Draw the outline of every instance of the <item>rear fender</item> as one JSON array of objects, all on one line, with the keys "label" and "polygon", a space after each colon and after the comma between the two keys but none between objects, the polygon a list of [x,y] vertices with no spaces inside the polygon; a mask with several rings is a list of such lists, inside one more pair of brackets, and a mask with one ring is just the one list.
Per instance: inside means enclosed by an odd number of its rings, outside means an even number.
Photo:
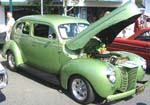
[{"label": "rear fender", "polygon": [[7,58],[7,54],[8,52],[12,52],[14,54],[15,58],[16,66],[17,66],[24,63],[23,58],[23,57],[20,50],[18,46],[14,41],[11,40],[5,44],[3,48],[2,56],[5,58]]}]

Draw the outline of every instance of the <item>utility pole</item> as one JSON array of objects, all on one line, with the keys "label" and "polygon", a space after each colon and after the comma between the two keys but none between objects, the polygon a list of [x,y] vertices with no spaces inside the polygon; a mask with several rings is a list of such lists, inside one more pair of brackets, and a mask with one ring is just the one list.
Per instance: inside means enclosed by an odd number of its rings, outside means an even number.
[{"label": "utility pole", "polygon": [[43,0],[41,0],[41,14],[43,17]]},{"label": "utility pole", "polygon": [[67,16],[67,0],[63,0],[63,4],[64,12],[64,16]]},{"label": "utility pole", "polygon": [[12,14],[13,12],[13,4],[12,0],[9,0],[9,10]]},{"label": "utility pole", "polygon": [[[63,5],[64,11],[64,15],[67,16],[67,12],[72,10],[74,7],[75,6],[80,5],[78,4],[83,4],[85,0],[63,0]],[[71,7],[69,9],[67,8],[69,3],[70,5],[71,3]]]}]

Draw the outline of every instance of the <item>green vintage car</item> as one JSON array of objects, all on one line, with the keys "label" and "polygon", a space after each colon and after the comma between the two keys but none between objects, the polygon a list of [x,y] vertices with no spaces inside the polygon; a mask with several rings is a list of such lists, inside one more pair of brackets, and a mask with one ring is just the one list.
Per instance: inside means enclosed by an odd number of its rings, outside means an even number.
[{"label": "green vintage car", "polygon": [[[58,84],[65,89],[69,90],[73,98],[78,102],[82,104],[87,104],[93,102],[97,96],[107,101],[111,101],[124,98],[140,92],[144,90],[145,86],[149,83],[148,81],[144,82],[142,80],[144,77],[146,66],[146,61],[141,57],[135,54],[127,52],[121,51],[115,51],[111,52],[107,51],[102,53],[98,50],[106,50],[104,45],[110,44],[116,36],[123,28],[132,23],[140,16],[140,12],[135,5],[129,2],[113,11],[108,15],[102,18],[96,22],[90,25],[86,20],[79,19],[79,18],[59,16],[57,15],[38,15],[26,16],[21,18],[17,20],[13,28],[11,35],[11,40],[7,42],[4,46],[3,51],[3,56],[7,57],[7,61],[10,69],[16,71],[18,67],[24,68],[33,74],[42,77],[51,82],[55,84]],[[144,84],[137,88],[137,82],[139,81]]]}]

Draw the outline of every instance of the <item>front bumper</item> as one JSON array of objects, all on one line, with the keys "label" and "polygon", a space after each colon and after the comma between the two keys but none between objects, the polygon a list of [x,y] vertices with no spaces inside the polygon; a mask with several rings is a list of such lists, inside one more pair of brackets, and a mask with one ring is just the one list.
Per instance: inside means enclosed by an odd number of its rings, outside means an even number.
[{"label": "front bumper", "polygon": [[0,64],[0,89],[2,89],[6,87],[8,83],[8,76],[6,71],[4,67]]},{"label": "front bumper", "polygon": [[141,86],[136,88],[129,91],[117,94],[113,95],[110,95],[106,98],[107,102],[114,101],[115,100],[122,99],[126,97],[131,96],[135,94],[138,94],[144,91],[145,87],[149,85],[150,83],[150,81],[144,81],[139,83],[144,84]]}]

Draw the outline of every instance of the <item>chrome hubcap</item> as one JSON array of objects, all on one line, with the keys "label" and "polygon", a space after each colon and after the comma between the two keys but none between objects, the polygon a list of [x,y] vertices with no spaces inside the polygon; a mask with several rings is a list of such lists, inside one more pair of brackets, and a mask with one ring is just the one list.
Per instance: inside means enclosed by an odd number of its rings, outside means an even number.
[{"label": "chrome hubcap", "polygon": [[85,83],[82,79],[74,79],[72,83],[72,90],[73,94],[75,97],[77,99],[81,101],[85,100],[87,96],[87,87]]},{"label": "chrome hubcap", "polygon": [[10,67],[14,68],[15,66],[15,59],[13,55],[11,53],[8,57],[8,62]]}]

